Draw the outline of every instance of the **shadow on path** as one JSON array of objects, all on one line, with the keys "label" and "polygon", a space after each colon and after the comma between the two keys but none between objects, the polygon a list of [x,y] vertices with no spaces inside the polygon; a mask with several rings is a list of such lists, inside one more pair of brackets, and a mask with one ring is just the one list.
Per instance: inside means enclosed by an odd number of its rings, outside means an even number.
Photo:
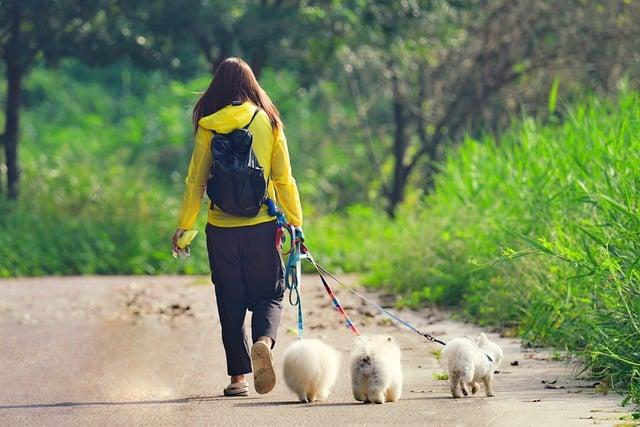
[{"label": "shadow on path", "polygon": [[274,406],[301,405],[299,406],[308,405],[307,403],[302,403],[296,400],[297,401],[291,400],[287,401],[267,401],[253,402],[239,403],[234,406],[239,407],[255,407]]},{"label": "shadow on path", "polygon": [[[239,407],[257,407],[280,406],[290,406],[297,405],[301,407],[313,406],[322,407],[331,407],[354,406],[370,406],[368,405],[377,406],[374,404],[354,401],[348,402],[321,402],[303,403],[296,400],[291,400],[287,401],[267,401],[253,402],[239,403],[234,406]],[[445,396],[434,396],[432,397],[412,397],[399,399],[402,401],[413,401],[436,400],[451,400],[451,397]],[[394,403],[390,402],[386,405],[393,404]]]},{"label": "shadow on path", "polygon": [[258,398],[240,397],[235,398],[219,395],[217,396],[198,396],[172,399],[158,400],[119,401],[101,401],[79,402],[64,402],[44,403],[5,405],[0,405],[0,410],[17,409],[27,409],[47,408],[70,407],[103,406],[138,405],[173,404],[178,404],[194,402],[203,402],[223,400],[256,399]]}]

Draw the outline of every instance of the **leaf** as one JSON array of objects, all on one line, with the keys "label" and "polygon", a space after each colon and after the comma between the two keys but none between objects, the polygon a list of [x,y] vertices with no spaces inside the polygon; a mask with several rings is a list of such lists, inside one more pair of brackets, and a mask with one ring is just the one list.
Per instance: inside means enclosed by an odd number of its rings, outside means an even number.
[{"label": "leaf", "polygon": [[[582,226],[578,225],[577,227],[586,235],[596,242],[604,247],[606,247],[607,243],[601,238],[592,233]],[[586,244],[585,242],[585,247],[588,251],[588,247],[587,249]]]},{"label": "leaf", "polygon": [[554,113],[556,109],[557,99],[560,80],[559,77],[556,76],[553,81],[551,87],[549,95],[548,104],[548,111],[550,115]]},{"label": "leaf", "polygon": [[533,248],[538,250],[538,251],[546,253],[550,255],[558,255],[538,241],[518,232],[511,230],[505,229],[510,233],[516,236],[530,244]]},{"label": "leaf", "polygon": [[611,207],[615,209],[624,214],[630,218],[638,221],[639,216],[628,207],[619,202],[612,198],[603,194],[596,193],[593,195],[604,201]]}]

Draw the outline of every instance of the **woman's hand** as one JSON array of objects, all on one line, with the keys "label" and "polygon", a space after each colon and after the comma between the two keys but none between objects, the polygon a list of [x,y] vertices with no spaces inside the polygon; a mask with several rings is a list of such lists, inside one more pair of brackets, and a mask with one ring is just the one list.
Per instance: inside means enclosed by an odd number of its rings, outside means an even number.
[{"label": "woman's hand", "polygon": [[178,248],[178,242],[179,238],[183,235],[186,230],[182,228],[177,228],[172,238],[172,252],[177,253],[180,248]]}]

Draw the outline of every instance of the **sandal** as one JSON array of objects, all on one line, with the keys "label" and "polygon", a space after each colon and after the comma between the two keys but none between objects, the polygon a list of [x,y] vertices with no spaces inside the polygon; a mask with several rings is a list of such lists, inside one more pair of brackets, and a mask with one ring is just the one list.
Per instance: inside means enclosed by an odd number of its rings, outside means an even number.
[{"label": "sandal", "polygon": [[243,382],[230,383],[223,391],[224,396],[232,397],[235,396],[248,396],[248,386],[246,382],[242,381]]},{"label": "sandal", "polygon": [[253,346],[251,350],[251,356],[254,374],[254,385],[255,389],[258,394],[265,394],[269,392],[274,388],[276,381],[276,377],[273,365],[271,351],[268,345],[262,341],[257,341]]}]

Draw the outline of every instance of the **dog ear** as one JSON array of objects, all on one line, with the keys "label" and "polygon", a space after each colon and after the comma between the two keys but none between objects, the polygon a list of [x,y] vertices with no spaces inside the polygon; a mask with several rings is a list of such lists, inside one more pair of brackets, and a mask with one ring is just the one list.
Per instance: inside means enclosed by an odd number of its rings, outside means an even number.
[{"label": "dog ear", "polygon": [[481,333],[477,338],[477,343],[479,346],[483,346],[489,343],[489,341],[485,334],[483,333]]}]

